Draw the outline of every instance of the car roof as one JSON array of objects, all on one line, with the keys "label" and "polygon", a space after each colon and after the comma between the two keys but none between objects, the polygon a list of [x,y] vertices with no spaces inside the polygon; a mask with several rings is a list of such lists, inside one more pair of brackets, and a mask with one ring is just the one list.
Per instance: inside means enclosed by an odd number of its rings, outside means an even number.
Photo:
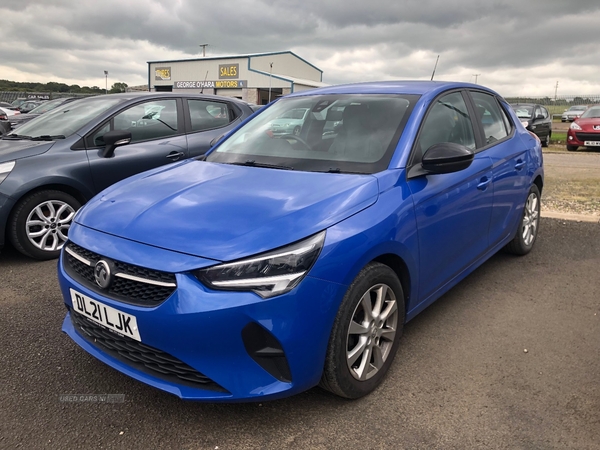
[{"label": "car roof", "polygon": [[481,85],[469,83],[442,81],[398,80],[400,81],[390,81],[370,82],[349,84],[326,87],[292,94],[289,96],[316,95],[341,94],[394,94],[415,95],[434,94],[451,89],[467,88],[472,89],[483,90],[497,95],[494,91]]},{"label": "car roof", "polygon": [[248,102],[232,97],[221,96],[208,94],[177,92],[129,92],[127,93],[120,93],[93,96],[94,97],[85,97],[89,99],[94,98],[106,98],[107,95],[111,98],[121,98],[123,101],[135,99],[143,99],[144,97],[153,98],[159,98],[163,97],[167,98],[180,97],[206,99],[214,99],[224,101],[228,101],[249,106],[251,105]]},{"label": "car roof", "polygon": [[513,107],[520,106],[536,106],[540,104],[535,103],[512,103],[509,105]]}]

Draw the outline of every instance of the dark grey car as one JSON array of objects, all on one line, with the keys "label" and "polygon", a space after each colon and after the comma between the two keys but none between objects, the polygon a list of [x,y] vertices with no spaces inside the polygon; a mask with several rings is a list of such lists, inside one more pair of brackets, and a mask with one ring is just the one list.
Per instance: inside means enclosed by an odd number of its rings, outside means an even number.
[{"label": "dark grey car", "polygon": [[97,193],[114,183],[134,174],[172,162],[202,155],[210,148],[211,141],[230,131],[254,112],[249,104],[237,99],[216,96],[172,93],[125,93],[86,98],[59,107],[24,125],[0,140],[0,249],[8,239],[21,253],[37,259],[49,259],[57,257],[66,240],[72,219],[79,207]]},{"label": "dark grey car", "polygon": [[544,106],[532,103],[519,103],[510,105],[526,129],[536,134],[540,139],[544,147],[548,147],[550,143],[552,132],[552,117]]}]

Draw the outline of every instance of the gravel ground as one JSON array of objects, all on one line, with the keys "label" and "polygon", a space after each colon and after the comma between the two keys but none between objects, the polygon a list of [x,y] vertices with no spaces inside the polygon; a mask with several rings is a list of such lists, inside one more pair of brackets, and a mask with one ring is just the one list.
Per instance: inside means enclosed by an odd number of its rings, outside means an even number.
[{"label": "gravel ground", "polygon": [[544,150],[545,182],[542,198],[542,211],[560,212],[570,214],[580,214],[591,215],[600,217],[600,152],[583,150],[576,152],[567,152],[563,145],[553,145]]}]

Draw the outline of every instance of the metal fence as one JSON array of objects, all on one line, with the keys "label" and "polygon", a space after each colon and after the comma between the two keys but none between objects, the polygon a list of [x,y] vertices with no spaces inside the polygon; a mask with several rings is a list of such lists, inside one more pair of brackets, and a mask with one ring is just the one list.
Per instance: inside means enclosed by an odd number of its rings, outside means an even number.
[{"label": "metal fence", "polygon": [[83,94],[79,93],[57,92],[22,92],[4,91],[0,91],[0,101],[11,103],[13,101],[19,98],[38,99],[50,100],[60,98],[73,97],[81,98],[98,95],[96,94]]},{"label": "metal fence", "polygon": [[576,105],[585,105],[600,104],[600,94],[598,95],[562,95],[554,98],[546,97],[504,97],[510,103],[533,103],[540,104],[546,107],[552,116],[559,116],[570,107]]}]

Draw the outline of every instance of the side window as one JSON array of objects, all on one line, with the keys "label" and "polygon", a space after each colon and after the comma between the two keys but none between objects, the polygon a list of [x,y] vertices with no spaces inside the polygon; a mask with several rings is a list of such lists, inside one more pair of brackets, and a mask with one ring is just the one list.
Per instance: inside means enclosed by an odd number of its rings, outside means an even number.
[{"label": "side window", "polygon": [[549,113],[547,109],[543,107],[541,107],[541,110],[542,114],[546,120],[549,116]]},{"label": "side window", "polygon": [[485,145],[491,144],[508,136],[510,130],[507,126],[508,120],[504,112],[500,107],[494,96],[485,93],[477,92],[471,92],[472,97],[475,104],[476,110],[483,127],[485,141]]},{"label": "side window", "polygon": [[131,132],[132,136],[131,143],[167,137],[177,134],[178,130],[178,116],[176,99],[170,100],[157,100],[147,102],[133,106],[119,113],[112,118],[110,122],[106,124],[92,135],[91,140],[93,146],[100,146],[104,145],[104,141],[103,137],[108,131],[123,130]]},{"label": "side window", "polygon": [[419,163],[425,151],[435,144],[447,142],[459,144],[474,150],[476,146],[471,118],[468,111],[461,92],[455,92],[439,98],[433,103],[421,128],[413,159],[413,163]]},{"label": "side window", "polygon": [[190,99],[187,101],[190,114],[192,131],[200,131],[223,127],[232,122],[235,118],[226,103],[201,100],[194,100]]}]

